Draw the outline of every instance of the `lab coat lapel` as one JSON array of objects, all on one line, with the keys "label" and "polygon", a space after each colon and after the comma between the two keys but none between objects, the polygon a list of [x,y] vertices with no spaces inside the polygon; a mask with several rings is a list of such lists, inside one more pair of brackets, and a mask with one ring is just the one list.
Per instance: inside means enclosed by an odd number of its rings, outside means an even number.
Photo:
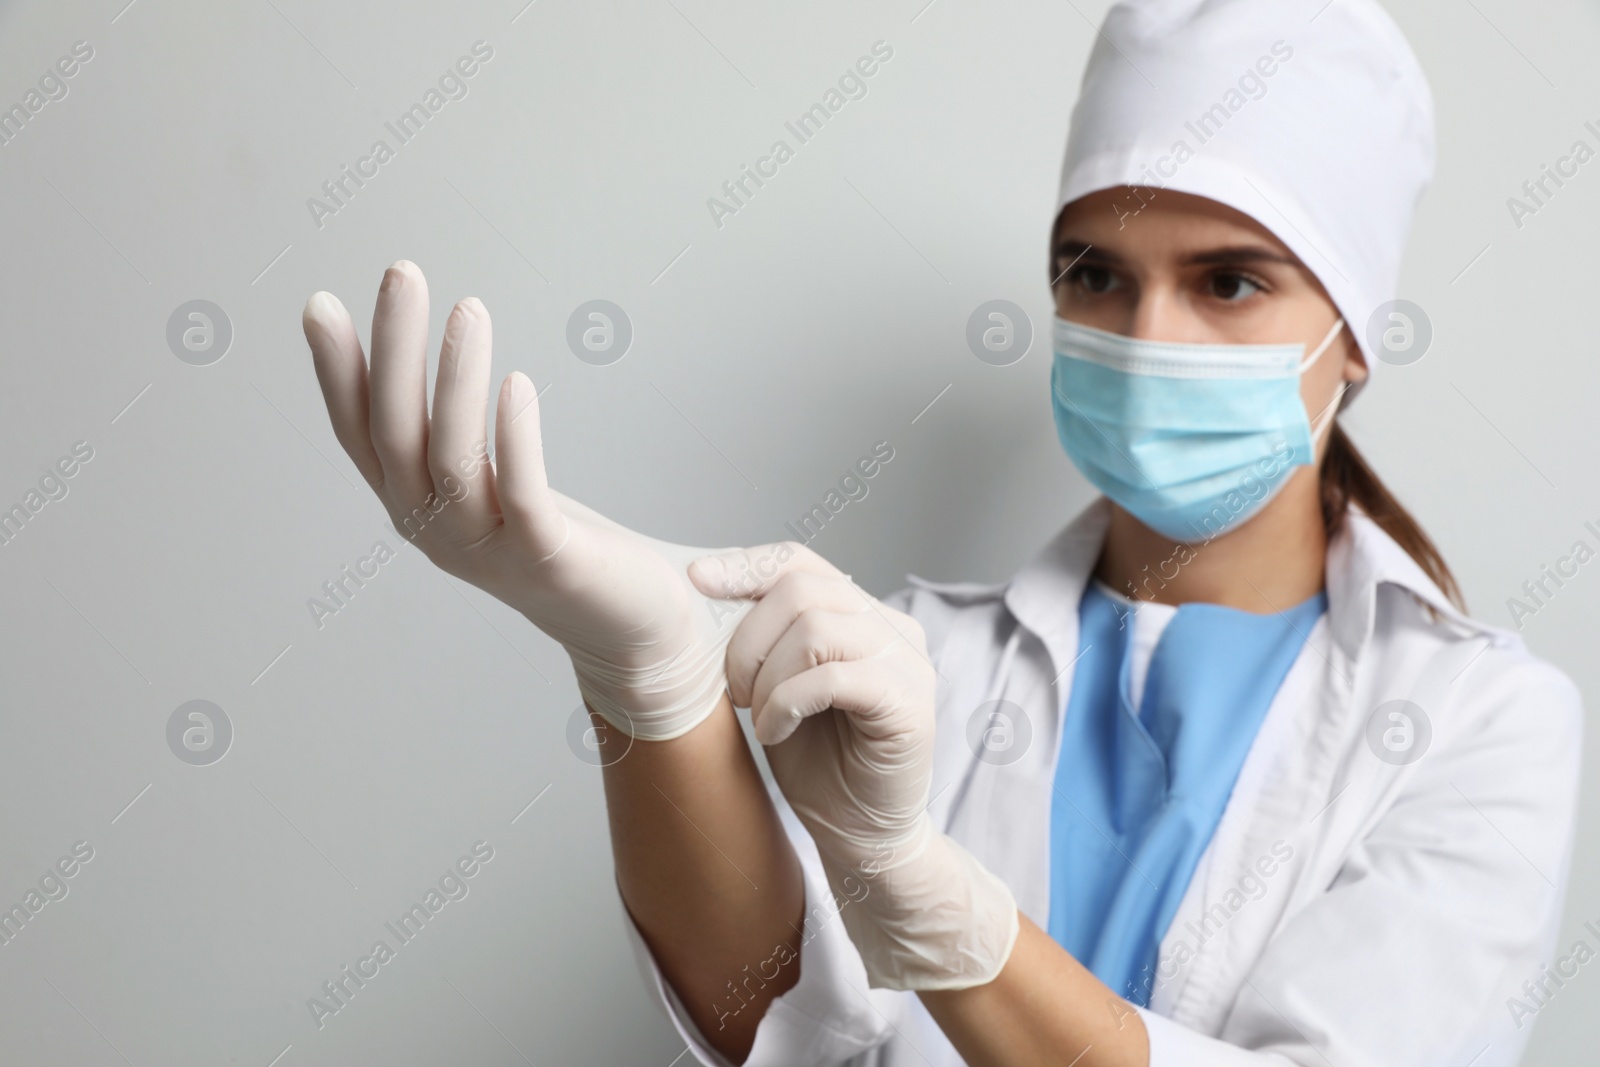
[{"label": "lab coat lapel", "polygon": [[1041,641],[1048,654],[1060,696],[1058,713],[1064,713],[1066,695],[1070,692],[1071,666],[1078,654],[1079,625],[1078,602],[1099,555],[1109,524],[1111,511],[1109,499],[1099,495],[1015,574],[1005,593],[1005,603],[1015,618]]},{"label": "lab coat lapel", "polygon": [[[1297,667],[1315,667],[1318,678],[1304,705],[1271,709],[1291,716],[1303,724],[1287,733],[1292,748],[1251,753],[1273,765],[1259,791],[1248,792],[1243,804],[1231,804],[1214,836],[1212,861],[1204,878],[1192,883],[1162,946],[1162,960],[1178,959],[1178,943],[1190,939],[1181,919],[1203,913],[1225,897],[1251,865],[1279,842],[1288,842],[1294,855],[1272,882],[1286,891],[1241,911],[1192,962],[1180,968],[1158,996],[1160,1011],[1204,1033],[1216,1032],[1239,991],[1243,977],[1263,947],[1299,909],[1321,894],[1342,864],[1350,846],[1387,807],[1382,795],[1395,789],[1405,772],[1371,757],[1364,735],[1368,718],[1380,703],[1398,695],[1433,704],[1441,686],[1461,671],[1483,641],[1459,642],[1440,654],[1431,646],[1377,632],[1379,586],[1387,582],[1404,589],[1451,621],[1483,633],[1497,630],[1460,613],[1402,548],[1370,518],[1353,506],[1342,529],[1329,544],[1326,562],[1327,628],[1316,630]],[[1296,696],[1287,683],[1277,702]]]},{"label": "lab coat lapel", "polygon": [[[1320,860],[1332,865],[1387,807],[1387,800],[1411,773],[1410,765],[1392,765],[1372,757],[1366,735],[1369,719],[1390,700],[1407,699],[1435,718],[1443,714],[1450,686],[1489,644],[1520,645],[1514,633],[1471,618],[1458,610],[1402,547],[1369,517],[1353,507],[1341,536],[1330,546],[1328,576],[1331,614],[1337,603],[1340,614],[1330,616],[1336,643],[1321,718],[1319,753],[1324,754],[1306,788],[1305,805],[1318,814]],[[1446,629],[1474,640],[1437,643],[1419,641],[1376,628],[1379,592],[1383,584],[1395,585],[1435,611]]]},{"label": "lab coat lapel", "polygon": [[[1150,1003],[1155,1010],[1205,1033],[1215,1033],[1234,999],[1244,974],[1265,941],[1264,930],[1275,929],[1296,899],[1292,886],[1326,888],[1307,872],[1320,866],[1332,811],[1324,811],[1338,786],[1332,785],[1346,759],[1358,665],[1374,621],[1373,581],[1378,568],[1369,543],[1348,523],[1328,544],[1324,575],[1327,596],[1326,625],[1315,627],[1262,722],[1220,823],[1162,941],[1157,984]],[[1284,842],[1293,855],[1273,876],[1263,897],[1238,910],[1227,904],[1243,877]],[[1360,786],[1341,799],[1359,807]],[[1219,905],[1228,922],[1213,923],[1209,917]],[[1303,671],[1315,672],[1307,687],[1299,682]]]},{"label": "lab coat lapel", "polygon": [[[1042,927],[1049,919],[1049,820],[1054,776],[1067,695],[1070,691],[1079,635],[1078,601],[1099,554],[1110,518],[1109,500],[1098,496],[1016,573],[1003,593],[1004,608],[992,629],[968,634],[969,647],[947,649],[953,656],[971,656],[966,662],[993,664],[1007,641],[1016,641],[1015,655],[982,690],[953,693],[954,703],[943,718],[948,766],[964,766],[952,803],[949,832],[1011,886],[1021,911]],[[1008,713],[1026,717],[1029,743],[1003,759],[983,758],[962,732],[976,708],[995,700],[1009,701]]]}]

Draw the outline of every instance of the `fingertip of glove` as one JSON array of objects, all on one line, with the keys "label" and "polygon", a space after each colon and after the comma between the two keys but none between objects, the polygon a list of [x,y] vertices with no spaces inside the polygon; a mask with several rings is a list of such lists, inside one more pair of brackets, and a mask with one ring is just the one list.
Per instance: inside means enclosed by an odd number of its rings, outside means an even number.
[{"label": "fingertip of glove", "polygon": [[319,290],[311,295],[306,304],[303,314],[303,320],[321,325],[330,321],[340,308],[337,298],[325,290]]},{"label": "fingertip of glove", "polygon": [[695,559],[689,564],[688,571],[691,580],[707,595],[724,595],[727,590],[727,565],[721,556],[709,555]]},{"label": "fingertip of glove", "polygon": [[758,742],[766,746],[774,746],[787,740],[797,729],[800,717],[793,709],[769,706],[763,711],[759,722],[755,723],[755,731]]}]

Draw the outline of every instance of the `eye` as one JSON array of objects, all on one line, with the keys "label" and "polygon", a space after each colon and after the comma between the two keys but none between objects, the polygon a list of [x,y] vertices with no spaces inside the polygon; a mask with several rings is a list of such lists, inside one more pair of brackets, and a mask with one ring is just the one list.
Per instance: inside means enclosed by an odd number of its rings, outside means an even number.
[{"label": "eye", "polygon": [[1258,292],[1266,290],[1264,285],[1248,276],[1237,272],[1226,271],[1216,273],[1210,276],[1209,281],[1211,295],[1226,302],[1239,302]]},{"label": "eye", "polygon": [[1093,264],[1080,264],[1070,270],[1065,279],[1069,285],[1085,293],[1092,295],[1100,295],[1117,288],[1118,280],[1115,274],[1105,267]]}]

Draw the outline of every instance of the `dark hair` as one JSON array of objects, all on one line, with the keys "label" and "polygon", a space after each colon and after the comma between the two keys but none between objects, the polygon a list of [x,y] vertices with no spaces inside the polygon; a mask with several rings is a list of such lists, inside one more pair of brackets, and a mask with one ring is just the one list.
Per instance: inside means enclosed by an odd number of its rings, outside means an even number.
[{"label": "dark hair", "polygon": [[1320,470],[1320,499],[1326,532],[1330,541],[1343,526],[1350,503],[1355,503],[1417,563],[1454,605],[1465,614],[1467,609],[1457,582],[1436,546],[1409,512],[1400,504],[1364,459],[1336,421],[1330,431],[1330,439]]}]

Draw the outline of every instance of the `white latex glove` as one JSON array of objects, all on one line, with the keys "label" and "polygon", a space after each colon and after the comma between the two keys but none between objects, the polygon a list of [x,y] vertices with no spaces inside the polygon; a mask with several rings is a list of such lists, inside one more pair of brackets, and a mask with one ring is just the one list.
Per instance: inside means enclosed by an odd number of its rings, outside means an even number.
[{"label": "white latex glove", "polygon": [[305,307],[303,325],[336,437],[385,506],[398,532],[414,542],[434,564],[509,604],[564,646],[571,658],[583,698],[613,726],[639,739],[669,739],[687,732],[713,712],[725,690],[725,647],[748,604],[714,603],[687,580],[686,563],[709,550],[658,541],[636,533],[549,488],[543,461],[538,403],[531,381],[518,371],[507,377],[498,393],[495,464],[488,459],[486,424],[492,341],[489,313],[475,297],[457,303],[446,321],[430,421],[426,397],[428,290],[420,269],[402,259],[385,272],[373,313],[371,374],[348,311],[331,293],[315,292]]},{"label": "white latex glove", "polygon": [[[815,841],[834,894],[845,899],[841,920],[865,963],[870,986],[895,989],[961,989],[993,981],[1008,957],[1020,929],[1016,903],[1008,886],[935,826],[927,812],[934,727],[935,672],[927,657],[923,630],[915,620],[880,603],[807,547],[787,542],[724,553],[690,564],[689,577],[707,595],[759,597],[728,645],[729,687],[735,706],[752,708],[754,727],[780,788]],[[865,881],[868,893],[847,892],[851,876]]]}]

